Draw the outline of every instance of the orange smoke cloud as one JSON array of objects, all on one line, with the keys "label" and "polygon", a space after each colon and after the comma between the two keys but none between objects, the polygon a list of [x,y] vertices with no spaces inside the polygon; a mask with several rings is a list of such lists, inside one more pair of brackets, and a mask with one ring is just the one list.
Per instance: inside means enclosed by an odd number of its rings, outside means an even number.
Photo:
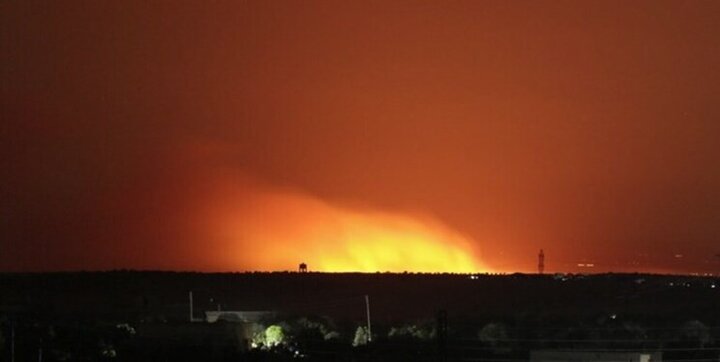
[{"label": "orange smoke cloud", "polygon": [[233,166],[233,150],[225,144],[205,142],[190,142],[169,149],[167,159],[176,160],[168,164],[168,170],[179,169],[193,172],[171,172],[175,185],[180,178],[191,192],[173,195],[172,199],[183,199],[171,213],[183,215],[182,222],[173,222],[173,225],[181,225],[180,234],[171,252],[171,257],[183,259],[172,263],[177,267],[213,271],[258,270],[266,271],[293,270],[302,262],[307,263],[310,270],[329,272],[374,272],[378,271],[445,272],[480,272],[488,270],[480,261],[471,239],[453,230],[432,217],[415,213],[392,212],[328,202],[298,190],[267,187],[251,179]]},{"label": "orange smoke cloud", "polygon": [[300,262],[306,262],[311,270],[329,272],[374,272],[378,271],[445,272],[473,272],[486,271],[485,266],[480,263],[472,246],[471,240],[430,217],[338,206],[297,192],[270,190],[254,186],[225,183],[214,202],[208,206],[212,209],[207,226],[216,245],[223,245],[223,264],[228,268],[252,270],[287,270],[296,268]]}]

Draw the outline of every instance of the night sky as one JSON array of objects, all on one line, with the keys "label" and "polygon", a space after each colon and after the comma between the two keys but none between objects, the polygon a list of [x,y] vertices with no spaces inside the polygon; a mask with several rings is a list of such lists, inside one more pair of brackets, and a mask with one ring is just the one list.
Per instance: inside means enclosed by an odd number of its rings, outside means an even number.
[{"label": "night sky", "polygon": [[215,271],[293,269],[304,260],[313,271],[535,271],[538,250],[545,250],[547,272],[634,271],[696,273],[720,272],[720,100],[720,1],[127,1],[0,1],[0,271],[101,270],[123,268]]}]

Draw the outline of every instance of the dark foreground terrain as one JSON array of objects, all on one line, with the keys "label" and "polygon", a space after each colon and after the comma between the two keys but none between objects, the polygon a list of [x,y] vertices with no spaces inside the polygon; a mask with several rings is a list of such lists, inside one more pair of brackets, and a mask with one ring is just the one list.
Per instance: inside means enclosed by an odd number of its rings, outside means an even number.
[{"label": "dark foreground terrain", "polygon": [[[629,274],[574,275],[506,275],[258,273],[219,274],[115,271],[111,272],[32,274],[0,274],[0,361],[32,361],[274,361],[278,360],[343,361],[442,361],[467,360],[509,362],[529,360],[532,352],[541,350],[589,352],[618,351],[660,352],[664,361],[718,362],[720,327],[720,281],[710,277],[672,276]],[[205,311],[226,311],[216,323],[206,322]],[[189,292],[193,291],[194,309],[191,322]],[[367,332],[368,295],[371,333]]]}]

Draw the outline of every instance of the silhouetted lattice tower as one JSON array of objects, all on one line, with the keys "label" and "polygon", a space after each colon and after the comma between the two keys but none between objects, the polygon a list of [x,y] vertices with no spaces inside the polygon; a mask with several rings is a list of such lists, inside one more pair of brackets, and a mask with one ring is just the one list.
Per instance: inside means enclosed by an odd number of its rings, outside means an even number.
[{"label": "silhouetted lattice tower", "polygon": [[544,270],[544,260],[545,258],[544,251],[541,249],[538,255],[538,272],[539,274],[543,274]]}]

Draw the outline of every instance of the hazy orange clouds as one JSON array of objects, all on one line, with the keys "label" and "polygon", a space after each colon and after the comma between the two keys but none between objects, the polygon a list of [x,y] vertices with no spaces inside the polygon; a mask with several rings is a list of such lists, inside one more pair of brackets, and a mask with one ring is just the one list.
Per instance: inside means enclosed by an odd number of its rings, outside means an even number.
[{"label": "hazy orange clouds", "polygon": [[0,270],[65,270],[127,268],[189,270],[293,269],[302,259],[314,270],[481,270],[535,272],[539,248],[546,250],[546,272],[581,271],[578,263],[594,263],[593,271],[637,271],[716,272],[720,221],[720,168],[718,162],[720,71],[720,2],[638,1],[356,1],[187,1],[172,5],[130,0],[119,2],[0,2],[0,170]]}]

